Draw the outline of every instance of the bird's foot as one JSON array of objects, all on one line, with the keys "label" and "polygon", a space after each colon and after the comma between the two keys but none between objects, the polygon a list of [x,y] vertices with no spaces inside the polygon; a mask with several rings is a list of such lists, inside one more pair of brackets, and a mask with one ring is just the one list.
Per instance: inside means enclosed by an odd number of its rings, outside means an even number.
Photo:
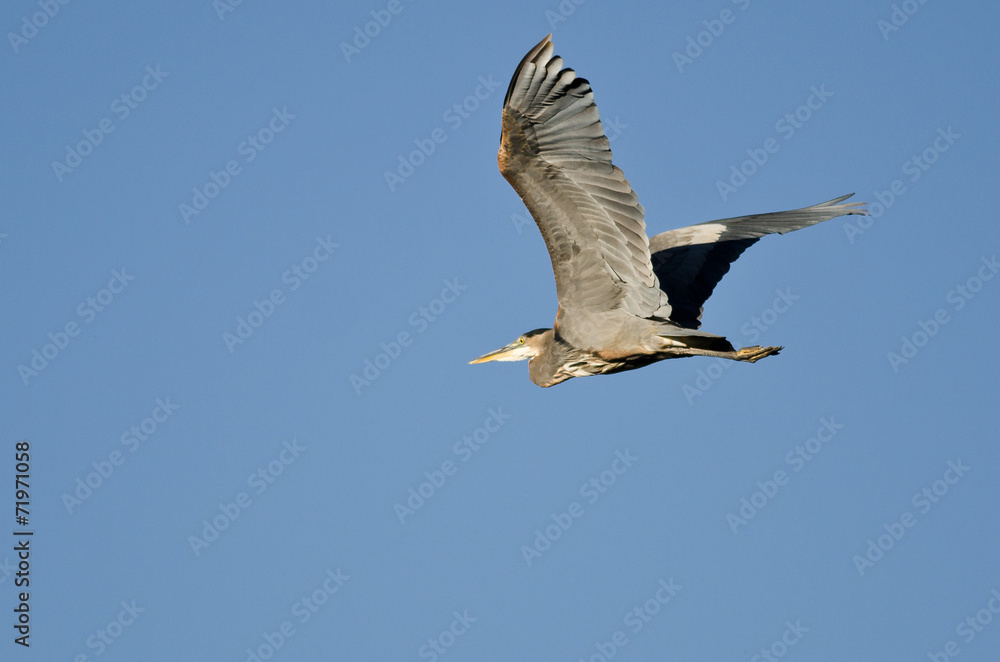
[{"label": "bird's foot", "polygon": [[770,347],[753,346],[751,347],[745,347],[737,351],[737,360],[753,363],[767,356],[778,354],[783,347],[768,346]]}]

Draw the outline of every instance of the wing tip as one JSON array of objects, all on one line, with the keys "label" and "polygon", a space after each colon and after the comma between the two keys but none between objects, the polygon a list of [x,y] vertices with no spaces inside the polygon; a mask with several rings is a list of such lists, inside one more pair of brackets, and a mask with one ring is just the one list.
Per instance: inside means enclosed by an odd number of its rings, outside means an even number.
[{"label": "wing tip", "polygon": [[869,203],[856,201],[851,203],[841,204],[842,203],[855,195],[853,192],[828,201],[815,206],[820,207],[839,207],[843,215],[868,215],[870,211],[864,207]]},{"label": "wing tip", "polygon": [[528,62],[532,60],[547,46],[551,44],[552,33],[550,32],[539,42],[531,49],[527,52],[518,65],[512,77],[506,94],[504,100],[504,107],[508,103],[514,91],[518,79],[523,68]]}]

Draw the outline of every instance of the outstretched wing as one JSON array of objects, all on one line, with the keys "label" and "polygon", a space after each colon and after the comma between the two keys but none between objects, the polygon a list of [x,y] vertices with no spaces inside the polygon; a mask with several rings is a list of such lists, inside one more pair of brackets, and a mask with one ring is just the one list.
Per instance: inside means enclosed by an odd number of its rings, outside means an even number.
[{"label": "outstretched wing", "polygon": [[643,218],[644,210],[621,170],[613,165],[609,142],[602,127],[590,84],[571,69],[562,69],[562,58],[554,56],[550,34],[531,50],[519,64],[508,89],[502,114],[503,124],[498,160],[501,172],[522,199],[535,220],[547,245],[554,271],[560,309],[585,314],[622,308],[633,315],[648,316],[659,308],[663,295],[656,285]]},{"label": "outstretched wing", "polygon": [[775,233],[783,234],[841,216],[866,213],[861,203],[840,204],[854,194],[849,194],[830,201],[801,209],[718,220],[664,232],[650,239],[653,267],[662,289],[667,295],[671,311],[668,319],[679,325],[693,329],[699,328],[703,305],[732,264],[746,249],[765,235]]}]

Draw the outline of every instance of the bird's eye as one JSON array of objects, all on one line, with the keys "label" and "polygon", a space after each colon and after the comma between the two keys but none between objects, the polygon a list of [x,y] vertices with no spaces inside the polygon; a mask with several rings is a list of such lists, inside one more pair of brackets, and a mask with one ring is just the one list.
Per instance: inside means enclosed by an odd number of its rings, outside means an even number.
[{"label": "bird's eye", "polygon": [[523,337],[521,337],[518,342],[521,344],[524,344],[525,341]]}]

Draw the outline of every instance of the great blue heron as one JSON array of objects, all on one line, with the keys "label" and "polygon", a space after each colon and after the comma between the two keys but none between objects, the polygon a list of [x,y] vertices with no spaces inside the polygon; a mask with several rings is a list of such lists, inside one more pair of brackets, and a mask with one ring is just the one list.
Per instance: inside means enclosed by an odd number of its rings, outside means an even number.
[{"label": "great blue heron", "polygon": [[612,157],[589,82],[563,66],[548,36],[525,55],[512,77],[503,105],[499,169],[520,196],[536,222],[548,248],[555,276],[559,306],[553,329],[531,330],[507,345],[470,362],[529,360],[529,376],[534,383],[546,388],[571,378],[636,369],[664,359],[688,356],[705,356],[752,362],[779,352],[781,347],[747,347],[736,351],[726,338],[698,330],[704,302],[741,253],[766,234],[790,232],[843,215],[865,213],[860,203],[841,204],[849,195],[803,209],[718,220],[664,232],[647,240],[642,204]]}]

